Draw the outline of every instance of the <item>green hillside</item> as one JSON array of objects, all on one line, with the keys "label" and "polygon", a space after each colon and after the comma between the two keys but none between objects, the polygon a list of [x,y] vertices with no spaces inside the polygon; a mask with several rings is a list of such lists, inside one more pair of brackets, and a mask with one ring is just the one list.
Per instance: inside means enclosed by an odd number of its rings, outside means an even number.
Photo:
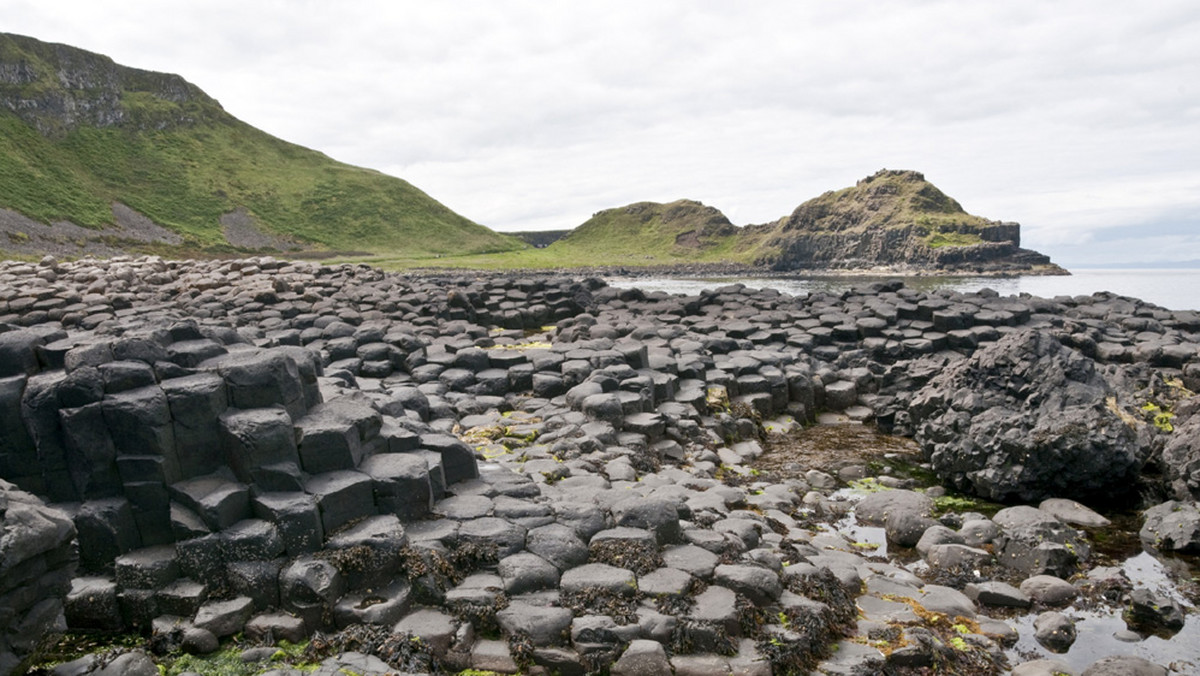
[{"label": "green hillside", "polygon": [[678,200],[667,204],[642,202],[598,212],[585,222],[545,247],[493,254],[441,258],[435,261],[423,261],[402,257],[378,259],[371,262],[388,267],[409,267],[415,265],[496,269],[515,268],[561,268],[603,266],[653,267],[697,263],[747,262],[750,257],[745,243],[750,240],[718,210],[691,200]]},{"label": "green hillside", "polygon": [[667,204],[641,202],[600,212],[546,248],[548,254],[570,260],[586,258],[600,265],[619,263],[635,264],[639,261],[651,261],[658,264],[708,260],[728,256],[733,235],[739,231],[719,210],[691,200],[679,200]]},{"label": "green hillside", "polygon": [[[440,266],[492,268],[536,268],[610,266],[633,267],[667,267],[693,264],[742,265],[782,272],[821,270],[859,270],[877,273],[1000,274],[1064,274],[1047,256],[1020,248],[1020,225],[973,216],[916,171],[882,170],[845,189],[831,191],[803,203],[789,215],[767,224],[736,227],[718,210],[688,199],[665,204],[642,202],[600,212],[545,248],[485,255],[450,257],[431,262]],[[390,267],[405,267],[432,263],[400,258],[375,261]]]},{"label": "green hillside", "polygon": [[[114,227],[113,203],[122,203],[184,238],[176,253],[234,252],[220,225],[221,216],[244,209],[257,229],[308,249],[401,254],[417,258],[526,249],[526,244],[465,219],[402,179],[337,162],[320,153],[277,139],[228,115],[217,102],[178,76],[125,68],[100,55],[9,34],[0,34],[0,204],[42,223],[65,221],[103,232]],[[126,242],[126,248],[160,250],[165,246]],[[119,229],[100,234],[120,238]]]}]

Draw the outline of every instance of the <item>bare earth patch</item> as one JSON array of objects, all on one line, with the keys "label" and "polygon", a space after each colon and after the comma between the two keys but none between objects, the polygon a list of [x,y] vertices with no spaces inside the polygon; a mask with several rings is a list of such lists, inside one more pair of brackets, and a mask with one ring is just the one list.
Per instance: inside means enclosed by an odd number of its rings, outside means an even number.
[{"label": "bare earth patch", "polygon": [[221,216],[220,221],[225,239],[233,246],[240,248],[257,250],[266,249],[282,251],[293,251],[304,248],[291,239],[265,232],[259,228],[253,216],[248,213],[243,207]]},{"label": "bare earth patch", "polygon": [[112,208],[114,223],[109,227],[102,229],[85,228],[67,221],[58,221],[51,224],[41,223],[10,209],[0,209],[0,250],[22,255],[41,255],[47,253],[62,257],[101,256],[114,256],[126,253],[122,245],[129,243],[162,243],[179,246],[183,240],[179,235],[154,223],[148,218],[123,204],[114,202]]},{"label": "bare earth patch", "polygon": [[183,243],[183,239],[180,235],[157,224],[144,215],[119,202],[113,202],[112,211],[117,227],[118,232],[109,235],[120,238],[150,243],[163,243],[176,246]]}]

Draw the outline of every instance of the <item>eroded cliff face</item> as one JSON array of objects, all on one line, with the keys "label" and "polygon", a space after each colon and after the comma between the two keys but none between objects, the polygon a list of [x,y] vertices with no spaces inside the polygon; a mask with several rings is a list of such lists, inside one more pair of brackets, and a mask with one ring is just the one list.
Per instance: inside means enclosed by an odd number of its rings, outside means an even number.
[{"label": "eroded cliff face", "polygon": [[1052,266],[1049,256],[1018,247],[1019,234],[1011,239],[986,240],[982,233],[967,231],[983,240],[975,244],[954,246],[932,247],[926,243],[928,236],[922,227],[911,226],[903,228],[869,230],[861,232],[804,232],[768,241],[768,247],[775,249],[761,257],[757,263],[779,271],[803,269],[852,269],[882,267],[902,269],[977,269],[984,271],[1018,270],[1032,266]]},{"label": "eroded cliff face", "polygon": [[222,113],[218,103],[178,75],[148,71],[118,65],[107,57],[65,45],[48,43],[17,35],[0,33],[0,103],[46,136],[56,136],[82,126],[98,127],[129,126],[139,129],[163,129],[171,126],[193,123]]},{"label": "eroded cliff face", "polygon": [[1012,223],[993,221],[969,214],[917,172],[883,170],[858,182],[856,186],[822,195],[799,206],[792,214],[773,224],[749,228],[762,242],[756,263],[779,271],[817,269],[863,269],[884,268],[902,271],[991,272],[1063,272],[1046,256],[1020,247],[1020,225]]}]

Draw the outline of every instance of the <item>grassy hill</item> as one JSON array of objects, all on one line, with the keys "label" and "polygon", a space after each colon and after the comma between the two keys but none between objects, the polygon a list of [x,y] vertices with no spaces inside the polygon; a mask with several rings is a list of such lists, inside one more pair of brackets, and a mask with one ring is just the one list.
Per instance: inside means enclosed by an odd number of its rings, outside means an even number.
[{"label": "grassy hill", "polygon": [[[804,202],[789,215],[769,224],[736,227],[718,210],[688,199],[664,204],[644,202],[602,211],[543,249],[450,258],[437,261],[436,265],[493,268],[537,268],[602,266],[647,267],[694,264],[736,264],[781,271],[824,270],[853,270],[902,273],[1005,274],[1016,272],[1062,274],[1045,256],[1020,248],[1019,226],[972,215],[915,171],[882,170],[844,189],[829,192]],[[398,267],[421,263],[391,258],[380,263]]]},{"label": "grassy hill", "polygon": [[[871,230],[916,227],[923,229],[932,246],[975,244],[984,241],[977,235],[968,232],[995,225],[993,221],[967,213],[957,201],[948,196],[917,172],[898,170],[883,170],[860,181],[854,186],[828,192],[803,203],[776,226],[780,233],[800,230],[810,232],[860,232]],[[963,235],[955,238],[951,233]]]},{"label": "grassy hill", "polygon": [[546,253],[565,260],[589,260],[598,265],[627,264],[665,264],[722,259],[728,258],[738,230],[719,210],[691,200],[679,200],[667,204],[641,202],[600,212],[546,248]]},{"label": "grassy hill", "polygon": [[732,224],[719,210],[691,200],[679,200],[669,203],[640,202],[599,212],[546,247],[493,254],[448,257],[432,261],[415,260],[405,255],[372,259],[373,264],[397,268],[424,265],[492,269],[521,268],[561,268],[607,266],[638,267],[671,266],[693,263],[750,262],[750,256],[744,244],[747,239],[738,235],[743,230]]},{"label": "grassy hill", "polygon": [[[97,231],[97,237],[112,241],[123,238],[114,216],[114,203],[125,205],[183,238],[177,246],[126,241],[123,248],[181,254],[237,252],[220,225],[222,217],[235,212],[247,214],[254,229],[304,249],[401,253],[414,258],[518,250],[528,246],[460,216],[404,180],[337,162],[322,154],[272,137],[228,115],[216,101],[178,76],[125,68],[98,54],[0,32],[0,205],[44,224],[66,221]],[[0,239],[0,250],[13,247],[24,233],[9,233],[9,242]]]}]

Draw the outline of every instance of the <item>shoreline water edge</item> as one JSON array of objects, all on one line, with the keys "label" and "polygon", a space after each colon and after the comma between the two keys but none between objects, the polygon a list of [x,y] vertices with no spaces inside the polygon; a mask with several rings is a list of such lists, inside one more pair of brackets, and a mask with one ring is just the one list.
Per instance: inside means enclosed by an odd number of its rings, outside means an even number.
[{"label": "shoreline water edge", "polygon": [[853,287],[896,280],[903,282],[907,288],[927,293],[943,291],[966,293],[990,289],[1002,296],[1019,296],[1023,294],[1048,298],[1059,296],[1089,296],[1095,293],[1108,293],[1135,298],[1172,310],[1200,310],[1200,270],[1194,268],[1122,269],[1089,268],[1073,270],[1070,276],[1020,275],[994,276],[955,275],[891,276],[885,274],[829,275],[824,274],[764,276],[750,272],[743,274],[686,274],[652,275],[606,274],[600,276],[613,286],[641,288],[646,291],[690,294],[738,282],[752,288],[773,288],[793,296],[814,292],[841,293]]}]

